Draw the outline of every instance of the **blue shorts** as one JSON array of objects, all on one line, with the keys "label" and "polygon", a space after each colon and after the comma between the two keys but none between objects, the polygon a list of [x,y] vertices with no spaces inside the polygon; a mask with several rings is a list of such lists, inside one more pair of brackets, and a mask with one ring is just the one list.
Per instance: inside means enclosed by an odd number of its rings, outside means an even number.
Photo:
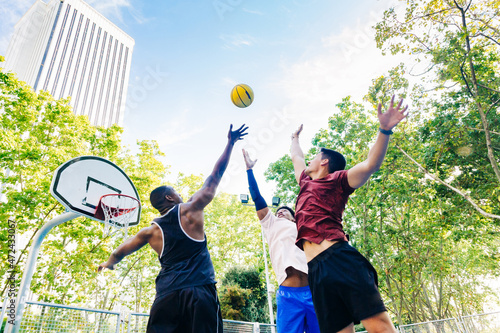
[{"label": "blue shorts", "polygon": [[320,332],[318,323],[312,300],[311,292],[309,286],[303,287],[290,287],[280,286],[276,294],[277,308],[277,333],[318,333]]}]

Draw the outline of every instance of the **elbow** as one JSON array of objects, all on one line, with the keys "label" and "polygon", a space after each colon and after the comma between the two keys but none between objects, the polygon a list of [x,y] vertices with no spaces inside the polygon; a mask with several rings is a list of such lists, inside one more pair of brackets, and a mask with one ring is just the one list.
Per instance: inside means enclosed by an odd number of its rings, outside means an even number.
[{"label": "elbow", "polygon": [[367,170],[368,173],[372,174],[380,170],[381,166],[381,163],[377,163],[366,161],[368,162],[366,166]]},{"label": "elbow", "polygon": [[120,251],[116,250],[114,251],[113,251],[111,255],[115,260],[115,261],[120,262],[124,257],[125,256],[121,254]]}]

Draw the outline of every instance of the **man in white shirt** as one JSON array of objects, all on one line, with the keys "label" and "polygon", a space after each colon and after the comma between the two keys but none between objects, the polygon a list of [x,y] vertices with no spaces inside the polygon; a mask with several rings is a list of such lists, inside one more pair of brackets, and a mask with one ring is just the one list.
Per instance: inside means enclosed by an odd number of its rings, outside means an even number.
[{"label": "man in white shirt", "polygon": [[297,233],[294,212],[291,208],[285,206],[278,208],[274,216],[269,209],[265,201],[260,194],[252,169],[256,162],[251,160],[247,152],[242,150],[246,165],[250,192],[256,207],[257,215],[260,221],[269,246],[271,262],[280,286],[276,295],[277,307],[277,333],[319,333],[319,327],[314,308],[308,282],[308,269],[305,254],[295,244]]}]

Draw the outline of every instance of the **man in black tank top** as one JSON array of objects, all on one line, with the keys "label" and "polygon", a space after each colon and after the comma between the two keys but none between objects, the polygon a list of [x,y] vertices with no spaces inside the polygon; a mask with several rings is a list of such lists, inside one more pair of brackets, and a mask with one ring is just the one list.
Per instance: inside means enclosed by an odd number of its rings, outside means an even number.
[{"label": "man in black tank top", "polygon": [[188,333],[223,333],[220,307],[215,286],[215,274],[208,250],[204,227],[203,209],[212,201],[224,172],[227,167],[234,144],[245,136],[247,127],[242,126],[233,132],[231,126],[228,135],[228,142],[223,153],[217,161],[211,174],[200,189],[185,203],[171,186],[161,186],[152,191],[150,195],[151,204],[160,212],[161,216],[153,221],[151,226],[143,228],[134,236],[128,239],[114,251],[106,262],[100,265],[98,271],[105,268],[111,269],[126,256],[149,244],[158,254],[161,266],[161,270],[156,279],[156,297],[151,309],[147,333]]}]

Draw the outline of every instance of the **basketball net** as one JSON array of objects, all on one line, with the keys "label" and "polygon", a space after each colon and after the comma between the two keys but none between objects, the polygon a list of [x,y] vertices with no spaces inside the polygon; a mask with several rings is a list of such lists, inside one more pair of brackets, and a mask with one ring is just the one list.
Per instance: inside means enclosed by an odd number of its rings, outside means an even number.
[{"label": "basketball net", "polygon": [[120,231],[122,232],[122,236],[125,240],[128,235],[128,230],[129,224],[135,210],[140,207],[140,202],[136,199],[127,195],[113,194],[101,196],[96,215],[103,219],[104,227],[104,237],[110,236]]}]

